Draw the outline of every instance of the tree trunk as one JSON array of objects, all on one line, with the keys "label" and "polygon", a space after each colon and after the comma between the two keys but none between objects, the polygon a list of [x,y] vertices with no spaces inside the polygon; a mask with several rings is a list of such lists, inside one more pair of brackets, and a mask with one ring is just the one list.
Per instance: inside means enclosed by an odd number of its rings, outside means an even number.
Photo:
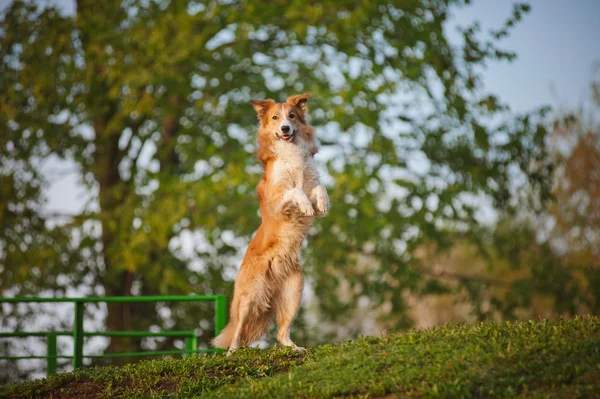
[{"label": "tree trunk", "polygon": [[[118,111],[118,105],[103,95],[112,89],[105,72],[108,59],[104,52],[105,44],[101,42],[108,32],[116,27],[124,15],[117,0],[102,2],[87,2],[83,0],[76,0],[77,11],[76,22],[78,27],[87,69],[94,72],[89,74],[86,104],[86,110],[91,119],[95,133],[95,151],[92,171],[99,185],[100,220],[102,228],[101,240],[103,248],[104,273],[102,282],[106,296],[130,296],[135,275],[133,271],[115,260],[119,250],[119,244],[115,241],[123,220],[120,207],[123,202],[122,182],[118,170],[121,155],[118,143],[122,131],[107,130],[109,123]],[[134,329],[133,316],[135,312],[135,304],[123,303],[108,304],[108,313],[105,327],[109,331],[126,331]],[[126,338],[111,338],[108,351],[112,353],[139,351],[139,342]],[[125,364],[137,358],[113,358],[113,364]]]},{"label": "tree trunk", "polygon": [[[104,94],[118,88],[107,74],[107,67],[110,57],[104,49],[111,43],[102,41],[109,40],[126,15],[118,0],[110,0],[99,2],[76,0],[77,10],[76,20],[83,49],[86,66],[90,73],[86,74],[88,87],[85,100],[86,112],[91,120],[95,133],[95,151],[92,171],[99,185],[100,221],[102,228],[101,240],[103,248],[104,273],[102,282],[106,296],[130,296],[137,266],[120,264],[120,251],[119,232],[130,229],[131,219],[122,205],[129,195],[135,195],[135,188],[126,186],[134,184],[133,178],[128,182],[122,181],[119,172],[119,164],[126,150],[119,150],[119,140],[126,123],[113,123],[113,118],[118,117],[119,99],[111,99]],[[179,118],[183,101],[180,95],[175,94],[169,98],[166,114],[161,125],[161,142],[157,156],[161,165],[161,171],[169,175],[177,173],[177,166],[179,162],[175,148],[179,131]],[[146,329],[154,319],[154,304],[144,304],[115,303],[108,305],[106,328],[110,331],[125,331]],[[112,338],[107,351],[118,353],[140,351],[140,341],[128,338]],[[113,364],[123,364],[139,358],[114,358]]]},{"label": "tree trunk", "polygon": [[[119,251],[118,244],[115,239],[121,220],[119,207],[123,200],[117,189],[123,183],[120,178],[118,168],[120,154],[118,145],[119,134],[105,134],[106,121],[101,119],[95,122],[96,140],[96,150],[94,166],[94,172],[99,183],[100,218],[102,226],[102,237],[104,265],[104,274],[103,285],[106,296],[132,296],[131,290],[134,279],[134,273],[124,265],[117,264],[115,256]],[[108,313],[106,321],[106,327],[108,331],[127,331],[134,330],[133,323],[134,304],[128,303],[109,303],[107,307]],[[112,337],[108,349],[109,353],[121,353],[139,351],[140,347],[139,342],[130,338]],[[135,360],[135,358],[125,357],[118,357],[113,359],[112,364],[121,365]]]}]

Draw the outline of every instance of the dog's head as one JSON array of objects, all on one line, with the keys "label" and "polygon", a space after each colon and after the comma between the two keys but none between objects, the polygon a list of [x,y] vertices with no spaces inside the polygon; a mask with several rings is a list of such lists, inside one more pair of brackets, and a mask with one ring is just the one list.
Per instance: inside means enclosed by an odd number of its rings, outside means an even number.
[{"label": "dog's head", "polygon": [[260,121],[259,144],[261,148],[271,148],[277,141],[293,145],[299,144],[299,141],[308,142],[312,143],[313,139],[312,134],[312,128],[306,124],[307,101],[311,96],[310,92],[289,97],[284,103],[277,103],[271,99],[256,101],[251,101],[258,115]]}]

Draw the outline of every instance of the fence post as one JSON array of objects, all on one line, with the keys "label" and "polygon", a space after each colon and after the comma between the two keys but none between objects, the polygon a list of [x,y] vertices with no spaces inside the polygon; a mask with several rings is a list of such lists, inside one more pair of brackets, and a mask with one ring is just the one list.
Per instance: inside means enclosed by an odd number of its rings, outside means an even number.
[{"label": "fence post", "polygon": [[185,338],[186,356],[186,357],[190,357],[194,355],[196,353],[197,347],[197,339],[195,335],[195,334],[192,336],[188,336]]},{"label": "fence post", "polygon": [[54,332],[50,332],[46,334],[47,346],[47,376],[51,375],[56,374],[57,358],[57,334]]},{"label": "fence post", "polygon": [[217,295],[215,299],[215,336],[219,335],[220,333],[225,327],[227,320],[227,310],[226,297],[223,295]]},{"label": "fence post", "polygon": [[83,320],[84,316],[84,302],[76,300],[74,302],[75,306],[74,327],[73,332],[74,342],[74,346],[73,367],[75,370],[81,368],[83,365],[83,356],[84,334]]}]

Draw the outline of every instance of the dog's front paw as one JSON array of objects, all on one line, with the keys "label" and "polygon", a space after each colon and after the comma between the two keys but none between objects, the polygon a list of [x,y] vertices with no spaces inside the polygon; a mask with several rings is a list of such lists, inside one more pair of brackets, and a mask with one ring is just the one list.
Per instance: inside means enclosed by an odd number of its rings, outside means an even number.
[{"label": "dog's front paw", "polygon": [[330,208],[330,205],[328,196],[326,194],[322,196],[318,195],[316,199],[316,207],[319,213],[319,214],[324,215],[328,213]]},{"label": "dog's front paw", "polygon": [[298,213],[299,213],[305,216],[314,216],[314,211],[313,206],[311,202],[306,195],[302,190],[298,188],[294,188],[285,192],[283,202],[282,210],[287,210],[289,204],[293,203],[297,209]]},{"label": "dog's front paw", "polygon": [[323,216],[329,212],[330,208],[330,202],[326,190],[323,186],[319,185],[313,189],[311,197],[312,203],[313,203],[318,215]]},{"label": "dog's front paw", "polygon": [[300,199],[297,204],[300,212],[301,213],[306,216],[314,216],[314,211],[313,206],[309,199],[305,196],[303,197],[305,198]]}]

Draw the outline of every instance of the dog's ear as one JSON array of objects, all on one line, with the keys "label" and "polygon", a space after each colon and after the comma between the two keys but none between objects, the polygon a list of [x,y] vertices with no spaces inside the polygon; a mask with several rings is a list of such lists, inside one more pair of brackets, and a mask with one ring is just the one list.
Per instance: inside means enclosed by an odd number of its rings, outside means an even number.
[{"label": "dog's ear", "polygon": [[270,99],[266,99],[268,100],[261,100],[257,101],[253,100],[250,101],[252,104],[258,115],[258,118],[262,120],[272,105],[273,106],[276,102]]},{"label": "dog's ear", "polygon": [[295,106],[301,110],[302,112],[306,112],[308,108],[307,103],[308,99],[312,96],[311,93],[305,93],[303,94],[302,94],[291,96],[286,100],[287,103],[291,105]]}]

